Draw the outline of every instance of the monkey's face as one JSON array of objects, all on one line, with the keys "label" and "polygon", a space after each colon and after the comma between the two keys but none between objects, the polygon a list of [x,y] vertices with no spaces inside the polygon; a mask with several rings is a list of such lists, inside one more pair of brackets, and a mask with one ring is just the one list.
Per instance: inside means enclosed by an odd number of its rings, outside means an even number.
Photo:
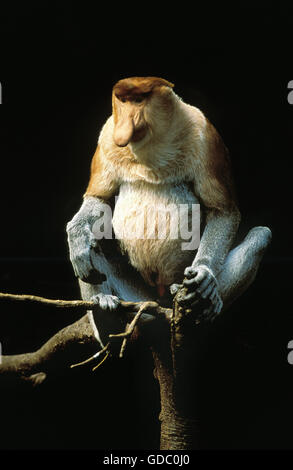
[{"label": "monkey's face", "polygon": [[114,143],[120,147],[126,146],[130,143],[135,144],[139,142],[146,142],[150,139],[154,129],[154,120],[159,101],[164,100],[164,96],[171,93],[172,84],[163,79],[152,77],[136,77],[127,79],[121,80],[113,87],[113,96],[112,100],[113,104],[114,130]]},{"label": "monkey's face", "polygon": [[126,97],[114,97],[114,103],[116,112],[114,119],[115,126],[114,131],[114,143],[120,147],[123,147],[127,145],[131,142],[138,142],[144,138],[148,131],[148,126],[146,121],[144,112],[146,104],[147,94],[139,94]]}]

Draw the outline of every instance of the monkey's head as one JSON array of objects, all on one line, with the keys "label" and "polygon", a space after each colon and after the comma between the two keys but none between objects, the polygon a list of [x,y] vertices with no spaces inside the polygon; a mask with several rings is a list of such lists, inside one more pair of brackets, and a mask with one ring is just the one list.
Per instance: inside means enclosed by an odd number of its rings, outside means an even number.
[{"label": "monkey's head", "polygon": [[133,77],[118,81],[113,88],[112,98],[112,102],[114,122],[114,143],[122,148],[130,143],[134,144],[147,141],[154,135],[159,132],[163,132],[168,125],[172,108],[172,96],[176,95],[172,92],[173,84],[164,79],[155,77]]}]

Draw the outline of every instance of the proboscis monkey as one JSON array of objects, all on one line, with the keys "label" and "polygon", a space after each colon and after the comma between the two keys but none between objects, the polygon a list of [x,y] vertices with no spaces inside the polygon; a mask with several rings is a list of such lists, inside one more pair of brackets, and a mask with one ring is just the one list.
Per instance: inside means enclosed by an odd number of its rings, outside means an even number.
[{"label": "proboscis monkey", "polygon": [[[67,226],[71,262],[80,281],[83,299],[93,298],[103,308],[116,308],[120,299],[137,301],[142,300],[153,300],[160,296],[174,294],[178,283],[185,277],[184,285],[189,289],[184,301],[191,304],[199,299],[206,299],[204,314],[207,318],[212,318],[220,312],[224,303],[228,304],[245,290],[254,278],[264,251],[271,239],[271,231],[265,227],[257,227],[251,230],[242,244],[230,251],[240,220],[240,213],[237,206],[228,152],[219,134],[199,109],[183,102],[173,91],[173,84],[164,79],[155,77],[134,77],[118,81],[112,89],[112,113],[102,129],[91,165],[91,175],[81,208]],[[182,250],[182,238],[174,239],[167,235],[163,239],[142,237],[138,238],[105,239],[97,241],[93,227],[101,215],[106,202],[114,212],[112,221],[114,234],[120,230],[122,223],[133,224],[143,208],[166,205],[175,211],[182,205],[188,205],[190,220],[192,204],[200,204],[201,214],[201,240],[197,250]],[[170,230],[171,212],[167,218]],[[115,209],[113,202],[116,195],[116,202]]]}]

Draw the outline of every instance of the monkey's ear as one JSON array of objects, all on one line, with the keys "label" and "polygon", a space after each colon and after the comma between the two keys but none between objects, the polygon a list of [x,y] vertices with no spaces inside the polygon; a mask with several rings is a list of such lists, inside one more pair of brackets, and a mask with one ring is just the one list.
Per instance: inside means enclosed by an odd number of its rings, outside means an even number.
[{"label": "monkey's ear", "polygon": [[136,95],[143,94],[151,93],[155,87],[166,86],[170,88],[174,88],[174,84],[162,78],[156,77],[130,77],[119,81],[114,85],[113,90],[114,95],[119,98],[125,99],[130,98]]}]

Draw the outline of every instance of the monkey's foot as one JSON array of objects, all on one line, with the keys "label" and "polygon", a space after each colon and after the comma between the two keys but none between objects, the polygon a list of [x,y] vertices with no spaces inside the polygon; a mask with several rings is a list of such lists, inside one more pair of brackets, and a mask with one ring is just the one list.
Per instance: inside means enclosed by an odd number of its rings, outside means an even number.
[{"label": "monkey's foot", "polygon": [[97,295],[92,296],[90,300],[101,307],[102,310],[108,310],[106,309],[112,310],[116,310],[120,304],[120,299],[116,296],[111,295],[102,293],[98,293]]},{"label": "monkey's foot", "polygon": [[187,289],[187,294],[182,300],[183,302],[190,302],[191,305],[199,299],[208,300],[210,304],[208,308],[204,309],[203,314],[210,316],[210,313],[219,314],[223,306],[223,302],[219,293],[217,279],[211,269],[204,265],[200,265],[198,266],[191,266],[186,268],[184,273],[186,277],[183,282],[184,287]]},{"label": "monkey's foot", "polygon": [[196,317],[196,323],[200,323],[204,321],[213,321],[218,316],[221,311],[223,304],[221,297],[218,291],[216,279],[214,283],[212,276],[206,276],[205,280],[199,285],[197,277],[198,272],[193,268],[186,268],[189,269],[193,269],[191,273],[186,270],[185,274],[190,277],[184,279],[183,284],[172,284],[170,287],[170,291],[173,296],[176,295],[176,300],[180,306],[186,310],[187,313],[192,310]]}]

